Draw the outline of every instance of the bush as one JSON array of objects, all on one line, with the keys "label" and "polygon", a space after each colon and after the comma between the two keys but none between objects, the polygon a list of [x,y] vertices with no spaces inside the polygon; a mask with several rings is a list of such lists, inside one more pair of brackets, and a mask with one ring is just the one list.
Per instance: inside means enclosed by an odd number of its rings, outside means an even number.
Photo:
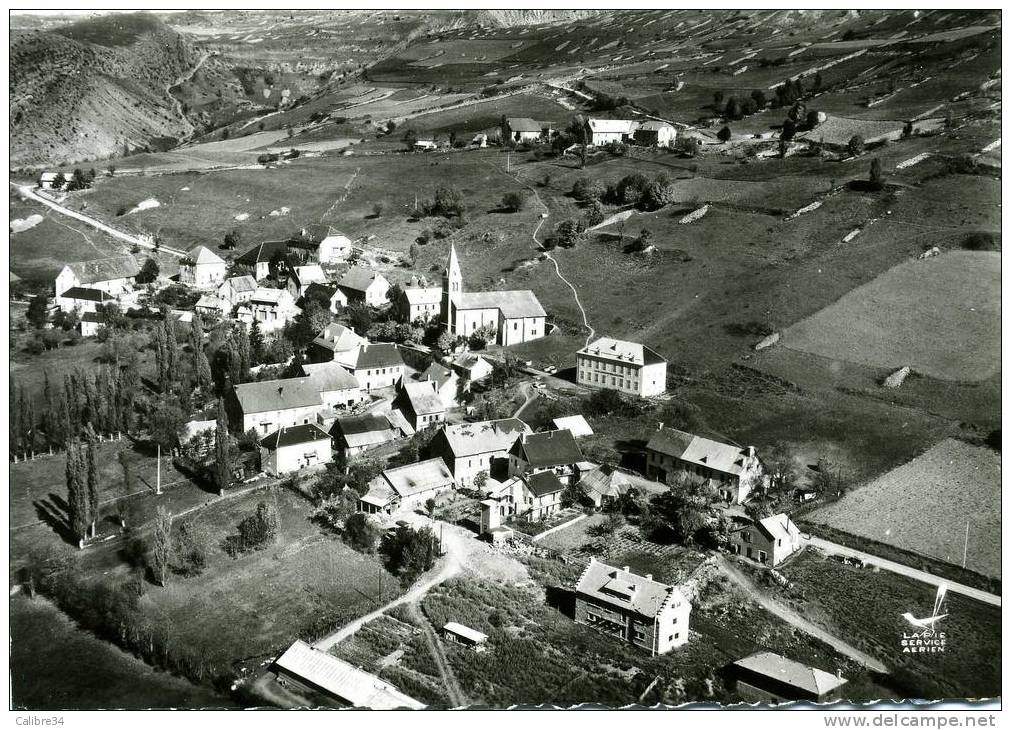
[{"label": "bush", "polygon": [[502,207],[509,212],[518,212],[523,208],[526,202],[526,195],[521,192],[506,192],[502,198]]},{"label": "bush", "polygon": [[852,156],[858,156],[863,153],[865,146],[864,139],[859,135],[854,135],[849,141],[847,147],[848,150]]},{"label": "bush", "polygon": [[976,231],[966,236],[962,243],[962,248],[975,251],[1000,251],[1000,244],[993,234],[985,231]]},{"label": "bush", "polygon": [[344,525],[344,538],[348,545],[361,552],[371,552],[375,550],[379,537],[379,529],[372,524],[364,513],[356,512],[346,519]]},{"label": "bush", "polygon": [[224,549],[230,556],[234,557],[241,553],[261,549],[276,538],[279,522],[276,508],[271,504],[260,502],[257,506],[256,511],[242,520],[238,526],[238,534],[230,536],[225,540]]},{"label": "bush", "polygon": [[717,133],[717,138],[722,142],[727,143],[731,138],[732,132],[729,126],[725,126]]}]

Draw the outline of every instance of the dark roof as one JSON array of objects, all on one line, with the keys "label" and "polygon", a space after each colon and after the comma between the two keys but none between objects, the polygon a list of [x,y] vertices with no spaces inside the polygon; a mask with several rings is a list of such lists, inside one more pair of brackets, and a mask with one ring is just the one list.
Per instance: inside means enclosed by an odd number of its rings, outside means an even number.
[{"label": "dark roof", "polygon": [[102,314],[95,312],[84,312],[81,317],[82,322],[96,323],[100,323],[104,322],[104,317]]},{"label": "dark roof", "polygon": [[529,490],[534,496],[538,497],[563,491],[565,487],[555,474],[550,471],[543,471],[523,477]]},{"label": "dark roof", "polygon": [[430,380],[435,383],[440,387],[450,380],[454,375],[453,371],[433,361],[426,370],[420,375],[419,379],[423,381]]},{"label": "dark roof", "polygon": [[545,468],[576,463],[583,460],[583,456],[570,430],[557,430],[530,434],[518,440],[511,450],[513,454],[520,456],[534,468]]},{"label": "dark roof", "polygon": [[388,430],[392,427],[391,426],[388,418],[382,414],[367,413],[361,415],[338,418],[335,425],[341,434],[348,435]]},{"label": "dark roof", "polygon": [[66,298],[99,302],[104,302],[115,298],[101,290],[84,287],[71,287],[63,292],[60,296]]},{"label": "dark roof", "polygon": [[775,683],[784,685],[820,697],[834,690],[848,681],[843,678],[803,664],[771,652],[758,652],[733,663],[734,667],[745,670],[751,674],[769,678]]},{"label": "dark roof", "polygon": [[314,424],[304,424],[290,427],[284,427],[266,436],[260,441],[260,445],[273,450],[285,447],[323,440],[330,440],[330,435]]},{"label": "dark roof", "polygon": [[373,271],[363,266],[356,265],[347,271],[338,284],[342,289],[346,289],[357,292],[364,292],[376,281],[380,278],[386,279],[381,273]]},{"label": "dark roof", "polygon": [[329,307],[333,296],[337,291],[337,287],[316,282],[312,282],[307,286],[303,296],[304,301],[315,300]]},{"label": "dark roof", "polygon": [[652,434],[647,446],[648,449],[679,458],[685,453],[694,438],[694,435],[677,429],[667,429],[665,428]]},{"label": "dark roof", "polygon": [[361,347],[354,369],[372,369],[380,367],[400,366],[404,364],[402,357],[396,345],[391,343],[377,343]]},{"label": "dark roof", "polygon": [[274,256],[279,254],[283,256],[287,254],[287,242],[283,241],[267,241],[253,246],[237,258],[236,262],[244,265],[251,266],[261,262],[269,262]]},{"label": "dark roof", "polygon": [[140,268],[133,256],[128,255],[67,264],[76,276],[80,283],[85,284],[135,277],[139,272]]},{"label": "dark roof", "polygon": [[516,132],[535,132],[540,133],[547,125],[529,118],[507,118],[506,122],[511,131]]}]

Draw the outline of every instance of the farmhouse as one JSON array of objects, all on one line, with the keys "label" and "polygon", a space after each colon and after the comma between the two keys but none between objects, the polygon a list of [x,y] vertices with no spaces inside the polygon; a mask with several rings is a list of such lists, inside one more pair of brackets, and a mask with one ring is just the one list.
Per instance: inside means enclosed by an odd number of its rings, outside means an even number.
[{"label": "farmhouse", "polygon": [[445,425],[430,442],[429,449],[431,454],[443,457],[459,485],[469,484],[479,472],[491,473],[494,467],[507,464],[509,450],[521,435],[531,433],[530,427],[520,419],[510,418],[483,422]]},{"label": "farmhouse", "polygon": [[364,397],[357,379],[338,363],[334,362],[327,363],[304,363],[301,367],[304,376],[308,377],[314,388],[318,391],[324,406],[331,408],[349,408],[363,401]]},{"label": "farmhouse", "polygon": [[764,702],[775,701],[796,701],[829,702],[839,698],[839,689],[848,682],[839,674],[832,674],[768,651],[753,654],[729,665],[726,672],[740,695],[750,701]]},{"label": "farmhouse", "polygon": [[582,475],[578,484],[584,496],[598,508],[604,507],[614,502],[634,488],[633,481],[627,473],[607,465],[602,465]]},{"label": "farmhouse", "polygon": [[303,291],[301,300],[297,303],[303,309],[308,301],[315,301],[324,308],[335,314],[339,313],[347,301],[346,296],[334,284],[312,282],[308,284]]},{"label": "farmhouse", "polygon": [[340,263],[347,260],[350,256],[353,248],[351,239],[347,236],[328,225],[322,224],[310,224],[300,230],[299,235],[288,242],[289,248],[305,253],[306,259],[323,265]]},{"label": "farmhouse", "polygon": [[194,305],[194,311],[204,315],[208,315],[221,316],[225,315],[230,311],[231,307],[227,301],[215,295],[204,293]]},{"label": "farmhouse", "polygon": [[314,423],[317,414],[323,406],[323,401],[311,378],[303,377],[245,383],[234,386],[230,400],[232,423],[244,433],[252,429],[263,437],[282,427]]},{"label": "farmhouse", "polygon": [[238,304],[249,301],[258,287],[255,279],[249,275],[226,278],[218,288],[217,293],[218,297],[228,302],[230,308]]},{"label": "farmhouse", "polygon": [[655,654],[664,654],[688,642],[691,605],[678,588],[653,580],[651,575],[641,576],[629,571],[628,567],[616,568],[598,561],[593,556],[576,585],[575,621]]},{"label": "farmhouse", "polygon": [[653,120],[639,123],[634,132],[634,141],[640,145],[669,148],[674,146],[677,135],[675,127],[668,123]]},{"label": "farmhouse", "polygon": [[661,423],[658,430],[654,432],[647,445],[647,476],[661,481],[678,474],[693,475],[708,480],[715,485],[722,499],[729,504],[743,504],[754,489],[762,485],[763,469],[753,447],[742,448],[722,443],[674,429],[664,429]]},{"label": "farmhouse", "polygon": [[533,142],[548,139],[552,131],[549,123],[539,122],[529,118],[507,118],[504,125],[505,139],[515,142]]},{"label": "farmhouse", "polygon": [[70,181],[68,177],[64,176],[62,184],[57,184],[62,173],[54,172],[43,172],[38,179],[38,187],[43,190],[63,190]]},{"label": "farmhouse", "polygon": [[515,513],[532,521],[538,521],[546,519],[561,509],[561,499],[566,487],[552,471],[541,471],[513,478],[508,484],[509,500]]},{"label": "farmhouse", "polygon": [[414,509],[423,505],[428,499],[453,488],[453,478],[442,458],[434,458],[416,463],[385,470],[370,482],[366,493],[360,500],[359,508],[363,511],[372,513],[381,511],[389,513],[398,509]]},{"label": "farmhouse", "polygon": [[413,148],[417,151],[429,151],[437,149],[439,147],[432,138],[420,138],[415,141]]},{"label": "farmhouse", "polygon": [[179,276],[179,282],[198,288],[206,288],[217,287],[225,280],[227,273],[227,263],[223,259],[206,247],[201,245],[193,248],[181,262]]},{"label": "farmhouse", "polygon": [[99,305],[117,301],[115,297],[102,290],[85,287],[72,287],[57,297],[57,304],[62,311],[66,312],[95,313]]},{"label": "farmhouse", "polygon": [[61,297],[67,290],[75,288],[84,288],[102,291],[114,298],[118,298],[131,291],[136,275],[141,271],[133,256],[120,256],[68,264],[64,266],[56,278],[55,283],[56,304],[62,309]]},{"label": "farmhouse", "polygon": [[338,418],[331,429],[331,433],[338,447],[349,457],[354,456],[363,452],[399,438],[400,432],[394,428],[388,417],[382,414],[366,413],[365,414]]},{"label": "farmhouse", "polygon": [[315,284],[323,284],[327,282],[327,278],[319,264],[307,264],[309,265],[292,266],[288,277],[287,290],[291,294],[292,298],[296,300],[304,296],[309,286]]},{"label": "farmhouse", "polygon": [[433,383],[440,400],[445,408],[454,408],[457,404],[457,396],[459,389],[460,378],[454,371],[436,362],[432,362],[425,371],[418,376],[419,380]]},{"label": "farmhouse", "polygon": [[578,476],[576,464],[584,458],[571,432],[567,430],[560,430],[520,435],[509,450],[509,475],[534,474],[542,472],[550,472],[566,486],[574,483]]},{"label": "farmhouse", "polygon": [[399,691],[395,686],[344,661],[326,652],[313,649],[310,645],[297,639],[274,663],[273,667],[278,683],[291,689],[321,693],[346,706],[368,708],[374,710],[413,709],[422,709],[426,706]]},{"label": "farmhouse", "polygon": [[612,389],[642,397],[649,397],[663,394],[666,389],[667,361],[651,349],[641,344],[602,336],[576,353],[576,367],[577,383],[591,387]]},{"label": "farmhouse", "polygon": [[411,382],[401,381],[398,394],[394,401],[394,405],[399,408],[413,428],[417,431],[434,426],[445,421],[446,408],[439,397],[436,384],[430,381]]},{"label": "farmhouse", "polygon": [[451,366],[464,377],[467,383],[472,383],[480,381],[492,373],[494,369],[493,364],[479,354],[469,353],[462,353],[452,358],[451,362]]},{"label": "farmhouse", "polygon": [[286,241],[270,241],[258,244],[252,247],[235,259],[235,263],[251,271],[253,277],[258,281],[287,268],[285,260],[288,250]]},{"label": "farmhouse", "polygon": [[488,640],[488,635],[456,622],[447,622],[443,627],[442,632],[445,639],[466,646],[474,648],[477,651],[483,651]]},{"label": "farmhouse", "polygon": [[319,363],[336,361],[349,368],[353,366],[357,358],[358,350],[363,346],[368,344],[368,340],[356,334],[354,329],[338,323],[331,323],[325,327],[307,348],[307,357],[310,362]]},{"label": "farmhouse", "polygon": [[732,528],[729,536],[730,548],[734,553],[764,565],[775,566],[800,549],[801,545],[800,531],[787,514],[782,513],[755,521],[746,520]]},{"label": "farmhouse", "polygon": [[97,335],[99,328],[104,324],[104,317],[100,314],[94,311],[85,311],[81,316],[78,328],[82,337],[92,337]]},{"label": "farmhouse", "polygon": [[596,146],[605,145],[612,142],[627,143],[631,141],[639,123],[633,120],[599,119],[590,118],[585,121],[585,136],[588,145]]},{"label": "farmhouse", "polygon": [[464,292],[462,275],[454,244],[451,244],[450,256],[444,273],[442,311],[442,323],[447,332],[457,336],[466,337],[475,333],[478,329],[487,327],[496,332],[496,343],[506,346],[518,344],[543,337],[545,333],[545,312],[533,292],[528,290],[514,291]]},{"label": "farmhouse", "polygon": [[266,333],[273,332],[283,329],[300,311],[296,305],[294,299],[287,290],[260,287],[256,289],[251,297],[245,302],[239,305],[236,314],[238,320],[250,325],[254,320],[258,322],[261,331]]},{"label": "farmhouse", "polygon": [[355,265],[338,281],[338,287],[344,294],[349,302],[361,302],[371,306],[380,307],[387,303],[387,294],[390,288],[390,282],[380,273],[374,272],[364,267]]},{"label": "farmhouse", "polygon": [[332,456],[330,435],[313,423],[281,428],[265,437],[259,443],[260,448],[261,468],[270,476],[278,476],[319,464],[328,464],[331,460]]},{"label": "farmhouse", "polygon": [[389,343],[383,343],[371,344],[367,342],[348,355],[349,363],[340,362],[356,377],[361,387],[368,393],[375,389],[394,386],[403,378],[405,365],[399,350],[395,344]]},{"label": "farmhouse", "polygon": [[439,316],[442,298],[442,289],[438,287],[427,287],[417,286],[403,288],[403,309],[408,323],[419,321],[426,321]]}]

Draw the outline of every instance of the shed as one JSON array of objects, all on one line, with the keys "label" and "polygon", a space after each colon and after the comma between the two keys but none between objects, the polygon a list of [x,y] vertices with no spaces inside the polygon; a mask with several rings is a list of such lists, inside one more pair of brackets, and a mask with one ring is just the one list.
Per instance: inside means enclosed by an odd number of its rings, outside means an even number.
[{"label": "shed", "polygon": [[443,628],[443,633],[446,639],[461,644],[468,646],[473,647],[478,651],[483,651],[488,638],[486,634],[456,622],[447,622]]}]

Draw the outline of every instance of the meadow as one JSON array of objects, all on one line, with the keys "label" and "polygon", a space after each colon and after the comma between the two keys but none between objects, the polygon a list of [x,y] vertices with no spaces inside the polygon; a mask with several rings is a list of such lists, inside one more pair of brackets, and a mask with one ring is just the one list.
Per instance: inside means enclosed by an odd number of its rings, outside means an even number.
[{"label": "meadow", "polygon": [[[1000,455],[987,448],[948,439],[937,444],[923,454],[867,484],[851,490],[841,499],[807,514],[805,519],[946,562],[961,566],[965,547],[966,567],[988,576],[1001,577]],[[969,529],[966,543],[966,525]]]}]

